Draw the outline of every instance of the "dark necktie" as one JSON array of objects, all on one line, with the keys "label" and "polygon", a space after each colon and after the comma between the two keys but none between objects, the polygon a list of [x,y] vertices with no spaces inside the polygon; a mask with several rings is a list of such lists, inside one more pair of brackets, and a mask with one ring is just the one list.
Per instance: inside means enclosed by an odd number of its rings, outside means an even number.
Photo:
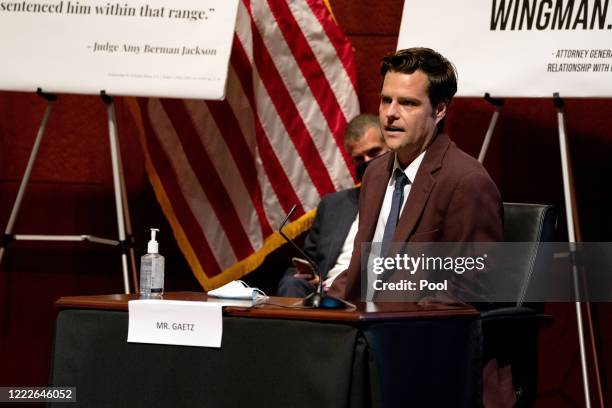
[{"label": "dark necktie", "polygon": [[384,231],[381,249],[381,256],[386,256],[395,231],[400,214],[400,210],[403,202],[404,192],[404,187],[411,182],[410,181],[403,171],[398,168],[394,171],[395,179],[395,185],[393,193],[391,207]]}]

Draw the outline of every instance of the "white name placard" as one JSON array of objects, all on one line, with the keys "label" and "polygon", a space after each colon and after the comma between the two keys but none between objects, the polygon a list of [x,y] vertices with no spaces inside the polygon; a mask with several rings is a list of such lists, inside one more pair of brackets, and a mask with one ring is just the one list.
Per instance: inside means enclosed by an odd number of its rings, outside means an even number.
[{"label": "white name placard", "polygon": [[150,96],[219,99],[223,98],[239,0],[126,0],[119,2],[109,2],[105,0],[37,0],[33,1],[0,1],[0,89],[33,92],[39,87],[48,92],[96,94],[103,90],[112,95]]},{"label": "white name placard", "polygon": [[445,0],[405,0],[398,45],[398,49],[420,46],[431,48],[439,52],[456,65],[458,72],[458,96],[482,97],[487,92],[494,96],[521,97],[551,97],[555,91],[563,97],[612,97],[612,0],[473,0],[467,1]]},{"label": "white name placard", "polygon": [[136,300],[128,302],[129,315],[128,342],[208,347],[221,348],[222,332],[222,305],[203,302],[147,299],[145,300]]}]

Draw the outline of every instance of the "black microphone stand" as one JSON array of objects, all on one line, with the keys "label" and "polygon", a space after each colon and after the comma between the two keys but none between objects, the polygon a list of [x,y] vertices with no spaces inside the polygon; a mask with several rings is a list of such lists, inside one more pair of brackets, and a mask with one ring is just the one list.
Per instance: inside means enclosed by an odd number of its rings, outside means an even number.
[{"label": "black microphone stand", "polygon": [[279,234],[303,256],[312,267],[319,279],[319,282],[316,291],[304,298],[302,304],[305,307],[323,309],[337,309],[346,307],[346,302],[338,298],[326,294],[324,290],[322,276],[315,262],[298,246],[284,234],[282,230],[288,222],[296,207],[296,205],[294,205],[289,212],[286,217],[280,225],[278,229]]}]

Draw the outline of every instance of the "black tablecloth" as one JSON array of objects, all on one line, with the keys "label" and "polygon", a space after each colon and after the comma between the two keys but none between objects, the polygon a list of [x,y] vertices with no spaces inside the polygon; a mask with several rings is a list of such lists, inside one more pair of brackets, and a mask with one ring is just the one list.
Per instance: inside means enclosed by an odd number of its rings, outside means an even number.
[{"label": "black tablecloth", "polygon": [[414,319],[373,323],[340,323],[258,318],[224,317],[222,349],[127,343],[128,312],[70,309],[58,312],[50,384],[54,386],[77,386],[77,403],[69,406],[99,407],[309,407],[390,407],[403,406],[426,407],[477,407],[480,400],[480,323],[473,317]]}]

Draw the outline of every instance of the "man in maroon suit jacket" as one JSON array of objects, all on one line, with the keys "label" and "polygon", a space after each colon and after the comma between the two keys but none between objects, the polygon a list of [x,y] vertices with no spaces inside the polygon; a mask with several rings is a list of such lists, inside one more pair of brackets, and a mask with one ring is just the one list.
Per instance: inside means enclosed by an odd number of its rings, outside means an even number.
[{"label": "man in maroon suit jacket", "polygon": [[[457,88],[456,73],[451,63],[435,51],[424,48],[413,48],[400,51],[383,59],[381,70],[383,78],[379,109],[379,119],[385,140],[391,152],[372,161],[363,178],[359,208],[360,220],[350,265],[336,280],[329,293],[345,299],[360,299],[362,285],[361,244],[365,242],[383,242],[383,235],[392,236],[391,242],[493,242],[502,240],[503,205],[497,188],[482,165],[457,147],[442,130],[444,117]],[[396,181],[399,190],[403,189],[401,211],[394,230],[390,235],[386,232]]]}]

